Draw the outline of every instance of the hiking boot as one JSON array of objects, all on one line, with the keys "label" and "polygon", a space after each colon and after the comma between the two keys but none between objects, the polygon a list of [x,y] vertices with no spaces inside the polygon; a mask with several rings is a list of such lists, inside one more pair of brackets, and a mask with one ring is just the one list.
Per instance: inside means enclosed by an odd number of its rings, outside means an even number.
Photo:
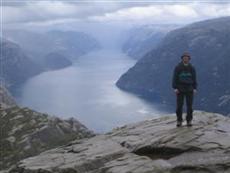
[{"label": "hiking boot", "polygon": [[179,127],[182,126],[182,121],[177,121],[177,125],[175,126]]},{"label": "hiking boot", "polygon": [[187,121],[187,126],[190,127],[192,126],[192,122],[191,121]]}]

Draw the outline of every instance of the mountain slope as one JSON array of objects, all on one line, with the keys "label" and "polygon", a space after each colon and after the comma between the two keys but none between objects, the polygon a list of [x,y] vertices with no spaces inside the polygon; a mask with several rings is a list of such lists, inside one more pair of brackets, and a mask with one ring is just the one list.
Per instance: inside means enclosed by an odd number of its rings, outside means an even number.
[{"label": "mountain slope", "polygon": [[160,101],[167,104],[175,104],[175,96],[171,87],[172,76],[174,67],[180,60],[180,57],[184,51],[188,51],[191,53],[192,57],[191,63],[197,68],[198,88],[198,93],[195,98],[195,108],[226,114],[230,114],[230,61],[229,57],[230,47],[230,17],[224,17],[222,18],[214,19],[200,22],[189,25],[180,29],[177,29],[168,33],[159,46],[154,50],[148,53],[123,75],[121,77],[116,83],[119,88],[135,93],[151,100]]},{"label": "mountain slope", "polygon": [[67,120],[62,120],[59,118],[45,114],[37,112],[25,107],[21,108],[16,106],[9,108],[0,110],[0,125],[1,129],[0,144],[1,148],[0,149],[1,160],[0,161],[0,168],[4,169],[24,158],[38,154],[41,152],[51,148],[65,144],[72,140],[84,138],[93,136],[94,134],[78,121],[72,118]]},{"label": "mountain slope", "polygon": [[70,56],[71,59],[75,59],[80,56],[85,54],[93,50],[101,48],[100,47],[100,45],[98,41],[93,37],[83,32],[69,31],[63,31],[53,30],[46,33],[44,34],[53,41],[51,42],[54,42],[54,48],[53,46],[54,51],[56,51],[64,55],[69,56]]},{"label": "mountain slope", "polygon": [[124,52],[128,55],[136,59],[140,59],[141,58],[148,52],[157,47],[157,46],[168,32],[180,26],[175,25],[172,25],[168,24],[169,25],[146,25],[138,27],[132,29],[127,31],[124,33],[125,37],[129,37],[128,38],[124,43],[122,47],[123,52]]},{"label": "mountain slope", "polygon": [[52,30],[47,32],[41,33],[31,31],[27,30],[6,30],[3,31],[5,38],[6,38],[20,45],[31,58],[36,62],[43,64],[45,58],[48,54],[52,52],[61,54],[68,58],[73,60],[82,55],[93,50],[100,48],[99,43],[94,38],[83,32],[67,31]]},{"label": "mountain slope", "polygon": [[30,172],[37,173],[98,173],[168,173],[209,173],[213,172],[218,173],[228,173],[230,170],[230,130],[229,128],[230,118],[217,114],[200,111],[195,111],[194,122],[194,127],[188,127],[184,126],[179,128],[176,127],[176,118],[175,114],[165,116],[161,118],[148,120],[123,126],[103,135],[98,135],[89,139],[84,139],[72,142],[67,145],[44,152],[36,156],[21,161],[15,166],[4,173],[16,173],[14,172],[26,173]]},{"label": "mountain slope", "polygon": [[2,39],[1,44],[0,42],[1,50],[1,58],[0,56],[1,64],[1,71],[0,75],[1,81],[2,79],[4,83],[7,88],[13,87],[23,82],[29,78],[38,74],[42,72],[42,67],[33,62],[25,53],[21,48],[20,46],[15,43],[12,42],[5,39]]},{"label": "mountain slope", "polygon": [[63,55],[59,53],[54,52],[50,52],[52,53],[47,54],[45,58],[45,66],[47,69],[56,70],[54,69],[59,69],[72,65],[72,62]]},{"label": "mountain slope", "polygon": [[37,33],[29,31],[23,30],[3,30],[4,38],[2,38],[1,47],[2,54],[1,60],[2,66],[2,70],[0,75],[0,79],[4,80],[4,84],[11,92],[13,95],[15,92],[15,88],[29,78],[40,73],[44,71],[49,70],[57,69],[66,67],[72,64],[71,60],[72,61],[78,57],[91,51],[100,48],[99,43],[95,39],[90,36],[86,34],[81,32],[67,31],[51,31],[44,33]]}]

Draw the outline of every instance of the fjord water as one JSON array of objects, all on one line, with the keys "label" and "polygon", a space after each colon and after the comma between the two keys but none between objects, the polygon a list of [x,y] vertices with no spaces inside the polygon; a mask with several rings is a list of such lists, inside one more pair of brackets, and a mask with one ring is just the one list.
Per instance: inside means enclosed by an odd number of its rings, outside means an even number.
[{"label": "fjord water", "polygon": [[110,130],[115,127],[134,122],[162,115],[166,113],[162,108],[161,105],[154,105],[132,94],[123,91],[116,87],[115,83],[123,73],[135,64],[136,60],[133,59],[124,54],[118,49],[102,49],[87,54],[75,60],[72,66],[58,70],[45,72],[30,79],[20,88],[19,94],[17,97],[17,102],[22,106],[26,106],[38,111],[44,112],[64,118],[74,117],[89,128],[97,132],[105,132]]}]

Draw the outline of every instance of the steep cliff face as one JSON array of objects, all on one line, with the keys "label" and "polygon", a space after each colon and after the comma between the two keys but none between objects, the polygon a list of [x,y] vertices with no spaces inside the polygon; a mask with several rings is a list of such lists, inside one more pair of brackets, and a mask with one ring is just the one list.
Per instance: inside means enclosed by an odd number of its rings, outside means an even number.
[{"label": "steep cliff face", "polygon": [[199,109],[226,114],[230,114],[230,79],[230,61],[229,57],[230,45],[230,17],[225,17],[223,18],[213,19],[192,24],[182,28],[169,32],[158,47],[148,53],[123,75],[121,77],[116,83],[119,88],[135,93],[149,99],[163,102],[169,104],[175,103],[175,97],[171,85],[173,70],[175,66],[180,60],[181,55],[185,51],[189,51],[192,57],[191,62],[197,69],[198,87],[198,93],[195,99],[195,105],[197,109]]},{"label": "steep cliff face", "polygon": [[15,101],[11,95],[8,91],[4,86],[0,86],[0,109],[7,108],[14,106],[16,106],[16,102]]},{"label": "steep cliff face", "polygon": [[167,115],[161,118],[147,120],[140,122],[123,126],[115,129],[107,134],[98,135],[89,139],[76,140],[67,145],[46,151],[37,156],[28,158],[21,161],[9,170],[5,171],[7,173],[80,173],[148,173],[152,172],[157,173],[208,173],[212,172],[219,173],[228,173],[230,170],[230,130],[229,128],[230,118],[217,114],[200,111],[195,111],[194,116],[193,127],[184,126],[180,127],[176,127],[176,118],[175,114]]},{"label": "steep cliff face", "polygon": [[91,137],[95,134],[89,130],[77,120],[72,118],[67,120],[62,120],[59,118],[42,113],[37,112],[25,107],[26,108],[21,108],[16,106],[9,108],[0,110],[0,126],[1,130],[0,143],[0,168],[4,169],[10,166],[20,160],[27,157],[36,155],[45,150],[68,143],[70,141],[83,138]]},{"label": "steep cliff face", "polygon": [[31,60],[25,53],[21,48],[19,45],[5,39],[2,39],[1,44],[0,42],[1,50],[1,54],[0,58],[1,62],[1,67],[0,80],[3,80],[4,83],[7,88],[13,87],[23,82],[29,78],[38,74],[41,73],[42,69],[41,66],[38,65]]}]

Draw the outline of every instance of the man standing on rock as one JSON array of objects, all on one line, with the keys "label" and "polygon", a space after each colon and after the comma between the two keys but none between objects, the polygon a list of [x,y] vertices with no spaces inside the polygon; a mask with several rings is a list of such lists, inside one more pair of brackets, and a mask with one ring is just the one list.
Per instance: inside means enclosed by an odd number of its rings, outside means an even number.
[{"label": "man standing on rock", "polygon": [[192,109],[193,101],[193,96],[197,91],[196,71],[195,69],[189,61],[190,61],[191,57],[186,51],[181,57],[182,61],[175,67],[173,77],[172,83],[172,87],[173,87],[177,97],[176,101],[177,101],[176,113],[177,117],[177,127],[178,127],[182,126],[183,116],[182,118],[183,109],[184,97],[186,98],[187,112],[186,120],[187,122],[187,127],[192,126],[193,112],[193,107]]}]

